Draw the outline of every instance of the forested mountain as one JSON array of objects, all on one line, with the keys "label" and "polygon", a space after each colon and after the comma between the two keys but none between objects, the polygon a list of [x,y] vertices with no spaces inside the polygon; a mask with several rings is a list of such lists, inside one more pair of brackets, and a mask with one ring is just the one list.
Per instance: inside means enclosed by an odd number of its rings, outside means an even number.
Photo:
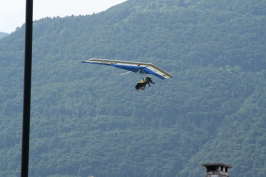
[{"label": "forested mountain", "polygon": [[7,33],[1,32],[0,33],[0,38],[1,38],[8,35]]},{"label": "forested mountain", "polygon": [[[233,165],[230,176],[235,177],[264,177],[266,173],[266,91],[266,44],[266,2],[249,0],[216,1],[210,0],[128,0],[101,13],[85,16],[73,16],[62,18],[46,18],[33,22],[33,55],[30,158],[30,177],[86,177],[92,175],[99,177],[195,177],[204,176],[204,168],[200,166],[202,163],[217,162]],[[24,25],[8,36],[0,40],[0,136],[1,140],[0,145],[0,176],[20,176],[21,140],[24,55]],[[134,86],[143,76],[135,74],[118,75],[124,71],[113,68],[82,64],[78,62],[92,57],[133,61],[151,62],[172,74],[173,79],[163,80],[154,78],[155,84],[143,91],[135,91]]]}]

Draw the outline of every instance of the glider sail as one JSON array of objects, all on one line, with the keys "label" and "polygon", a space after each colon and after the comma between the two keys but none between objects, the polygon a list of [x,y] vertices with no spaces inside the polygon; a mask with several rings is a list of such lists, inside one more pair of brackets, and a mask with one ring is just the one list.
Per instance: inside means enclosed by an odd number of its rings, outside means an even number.
[{"label": "glider sail", "polygon": [[95,64],[113,66],[122,69],[124,69],[133,72],[143,74],[150,74],[162,79],[167,79],[172,77],[170,74],[156,66],[150,63],[136,62],[134,62],[117,60],[99,59],[93,58],[83,61],[82,62],[82,63]]}]

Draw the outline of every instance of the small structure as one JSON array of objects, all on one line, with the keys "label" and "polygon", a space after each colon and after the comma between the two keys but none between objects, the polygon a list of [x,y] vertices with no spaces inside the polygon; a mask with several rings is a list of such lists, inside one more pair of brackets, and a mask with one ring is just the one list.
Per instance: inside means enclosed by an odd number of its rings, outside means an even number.
[{"label": "small structure", "polygon": [[232,168],[232,166],[220,163],[212,163],[208,164],[202,164],[201,166],[205,167],[206,169],[206,173],[205,177],[229,177],[229,168]]}]

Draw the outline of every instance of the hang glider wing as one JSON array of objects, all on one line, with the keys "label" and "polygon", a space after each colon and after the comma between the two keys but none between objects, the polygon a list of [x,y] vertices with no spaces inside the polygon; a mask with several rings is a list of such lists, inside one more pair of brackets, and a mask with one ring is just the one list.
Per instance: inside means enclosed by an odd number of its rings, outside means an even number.
[{"label": "hang glider wing", "polygon": [[133,72],[143,74],[150,74],[162,79],[167,79],[172,77],[170,74],[156,66],[150,63],[136,62],[134,62],[117,60],[99,59],[93,58],[88,60],[82,61],[82,63],[96,64],[103,65],[113,66],[118,68],[127,70]]}]

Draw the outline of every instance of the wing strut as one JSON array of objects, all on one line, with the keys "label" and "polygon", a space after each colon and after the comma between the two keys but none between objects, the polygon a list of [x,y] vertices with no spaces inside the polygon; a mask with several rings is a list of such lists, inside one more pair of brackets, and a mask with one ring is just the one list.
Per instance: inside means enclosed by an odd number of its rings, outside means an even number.
[{"label": "wing strut", "polygon": [[149,77],[146,72],[142,69],[139,69],[138,73],[140,73],[141,75],[141,73],[146,75],[146,77]]}]

